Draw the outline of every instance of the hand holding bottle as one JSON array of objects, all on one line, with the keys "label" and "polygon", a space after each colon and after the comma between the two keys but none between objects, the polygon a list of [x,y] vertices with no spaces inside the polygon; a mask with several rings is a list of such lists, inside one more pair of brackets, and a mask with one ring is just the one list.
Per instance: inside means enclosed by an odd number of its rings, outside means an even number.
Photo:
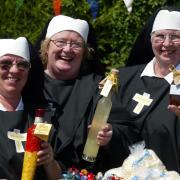
[{"label": "hand holding bottle", "polygon": [[[111,98],[113,91],[117,90],[118,84],[118,75],[119,71],[115,69],[112,69],[111,73],[104,79],[100,85],[103,86],[101,93],[99,93],[103,96],[99,99],[92,122],[90,130],[89,130],[85,145],[83,152],[82,158],[87,161],[91,162],[95,162],[99,149],[100,144],[101,145],[106,145],[110,140],[112,136],[112,126],[106,124],[111,110],[112,104]],[[99,142],[96,141],[98,140]]]},{"label": "hand holding bottle", "polygon": [[168,105],[168,110],[176,114],[176,117],[177,115],[179,119],[180,117],[180,106],[174,105]]},{"label": "hand holding bottle", "polygon": [[37,166],[39,166],[43,165],[44,168],[47,176],[47,179],[52,180],[56,179],[60,179],[61,172],[61,168],[57,161],[54,159],[54,155],[53,150],[51,146],[48,142],[42,142],[41,145],[41,150],[37,152]]},{"label": "hand holding bottle", "polygon": [[107,123],[107,124],[104,125],[98,133],[97,138],[98,143],[100,146],[104,146],[107,145],[110,141],[112,137],[113,132],[112,129],[112,125]]},{"label": "hand holding bottle", "polygon": [[54,159],[54,155],[51,145],[47,142],[42,142],[41,145],[41,150],[37,152],[37,166],[43,165],[47,165],[53,161]]}]

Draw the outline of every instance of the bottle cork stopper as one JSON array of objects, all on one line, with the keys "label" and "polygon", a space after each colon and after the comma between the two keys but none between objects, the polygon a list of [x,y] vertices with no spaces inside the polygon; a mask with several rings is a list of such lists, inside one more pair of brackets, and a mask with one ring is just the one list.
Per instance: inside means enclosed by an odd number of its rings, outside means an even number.
[{"label": "bottle cork stopper", "polygon": [[119,72],[119,70],[114,68],[111,70],[111,72],[112,74],[117,75]]},{"label": "bottle cork stopper", "polygon": [[45,109],[36,109],[36,113],[35,117],[43,117],[45,113]]}]

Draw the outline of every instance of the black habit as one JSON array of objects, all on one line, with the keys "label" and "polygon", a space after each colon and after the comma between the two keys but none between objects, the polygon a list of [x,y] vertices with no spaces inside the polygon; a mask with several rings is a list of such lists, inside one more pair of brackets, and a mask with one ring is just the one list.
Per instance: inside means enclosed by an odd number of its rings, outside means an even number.
[{"label": "black habit", "polygon": [[[145,65],[139,65],[120,69],[119,81],[120,85],[119,93],[114,96],[113,101],[113,105],[111,115],[109,121],[114,124],[113,129],[113,135],[117,140],[117,145],[121,142],[125,148],[126,147],[138,141],[144,140],[147,148],[154,150],[155,152],[162,161],[168,170],[174,170],[180,173],[180,120],[176,116],[176,115],[168,110],[167,107],[169,103],[169,94],[170,86],[166,80],[154,77],[148,77],[146,76],[140,77]],[[138,103],[133,98],[135,94],[143,95],[143,93],[148,93],[152,102],[151,104],[143,107],[140,113],[133,112]],[[119,154],[123,154],[123,151],[119,151]]]},{"label": "black habit", "polygon": [[[15,145],[15,141],[11,139],[8,138],[7,133],[9,131],[13,132],[15,128],[16,129],[20,130],[20,133],[26,133],[28,128],[29,127],[33,124],[35,115],[35,109],[32,105],[29,107],[25,106],[25,110],[23,111],[16,111],[12,112],[4,111],[0,111],[0,120],[1,124],[0,129],[0,176],[1,180],[2,178],[10,180],[20,180],[21,178],[22,171],[23,159],[24,153],[17,153],[16,150]],[[36,172],[35,179],[39,180],[40,179],[47,179],[43,168],[42,167],[38,167]],[[23,145],[25,149],[25,142],[23,142]]]},{"label": "black habit", "polygon": [[74,166],[80,169],[84,168],[91,167],[92,164],[87,163],[82,160],[82,154],[85,143],[87,136],[88,125],[91,123],[97,102],[100,96],[99,93],[98,84],[102,77],[98,75],[93,74],[85,75],[81,76],[74,80],[64,81],[53,79],[46,74],[45,75],[45,81],[44,94],[46,98],[53,106],[56,110],[53,118],[52,119],[52,123],[54,124],[55,130],[57,134],[57,137],[54,143],[55,157],[59,162],[64,169],[65,170],[70,167]]}]

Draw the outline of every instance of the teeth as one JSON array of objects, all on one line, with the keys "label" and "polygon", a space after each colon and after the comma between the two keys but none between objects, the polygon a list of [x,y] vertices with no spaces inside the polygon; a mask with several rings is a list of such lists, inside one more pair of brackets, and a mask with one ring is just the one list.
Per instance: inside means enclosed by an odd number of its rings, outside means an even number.
[{"label": "teeth", "polygon": [[6,79],[10,80],[18,80],[18,78],[12,77],[10,77]]},{"label": "teeth", "polygon": [[61,56],[62,59],[64,59],[68,60],[73,59],[71,57],[67,56]]},{"label": "teeth", "polygon": [[167,51],[162,51],[162,52],[170,54],[174,52],[173,51],[169,51],[165,50]]}]

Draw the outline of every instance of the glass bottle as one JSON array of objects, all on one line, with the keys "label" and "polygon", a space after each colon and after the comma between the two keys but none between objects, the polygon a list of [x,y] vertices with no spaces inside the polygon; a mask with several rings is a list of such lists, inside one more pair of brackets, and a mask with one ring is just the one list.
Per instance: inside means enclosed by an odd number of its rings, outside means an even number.
[{"label": "glass bottle", "polygon": [[171,84],[170,89],[170,105],[174,105],[179,106],[180,104],[180,85]]},{"label": "glass bottle", "polygon": [[34,135],[34,133],[37,123],[42,123],[45,111],[44,109],[37,109],[36,111],[34,124],[28,129],[27,133],[27,137],[25,150],[24,157],[23,165],[22,176],[21,180],[33,180],[35,174],[36,168],[37,156],[37,152],[40,150],[41,146],[41,142],[42,140]]},{"label": "glass bottle", "polygon": [[[97,142],[97,136],[98,132],[107,121],[111,110],[112,104],[111,98],[112,94],[114,88],[113,87],[117,86],[117,77],[119,71],[113,68],[109,77],[113,77],[111,78],[106,77],[108,79],[105,84],[101,92],[102,98],[98,101],[95,113],[93,118],[91,127],[89,131],[88,135],[84,149],[82,157],[83,159],[89,162],[93,162],[95,161],[99,150],[99,146]],[[115,81],[116,81],[115,83],[113,82],[114,80],[112,79],[116,79]],[[107,91],[107,92],[104,93],[104,91]],[[111,84],[109,85],[106,84]],[[108,88],[108,91],[107,90]]]},{"label": "glass bottle", "polygon": [[170,67],[170,71],[172,71],[173,75],[173,81],[170,87],[170,93],[169,95],[170,99],[169,97],[170,101],[170,105],[174,105],[179,106],[180,104],[180,64],[176,66],[176,69],[173,65],[171,66]]}]

